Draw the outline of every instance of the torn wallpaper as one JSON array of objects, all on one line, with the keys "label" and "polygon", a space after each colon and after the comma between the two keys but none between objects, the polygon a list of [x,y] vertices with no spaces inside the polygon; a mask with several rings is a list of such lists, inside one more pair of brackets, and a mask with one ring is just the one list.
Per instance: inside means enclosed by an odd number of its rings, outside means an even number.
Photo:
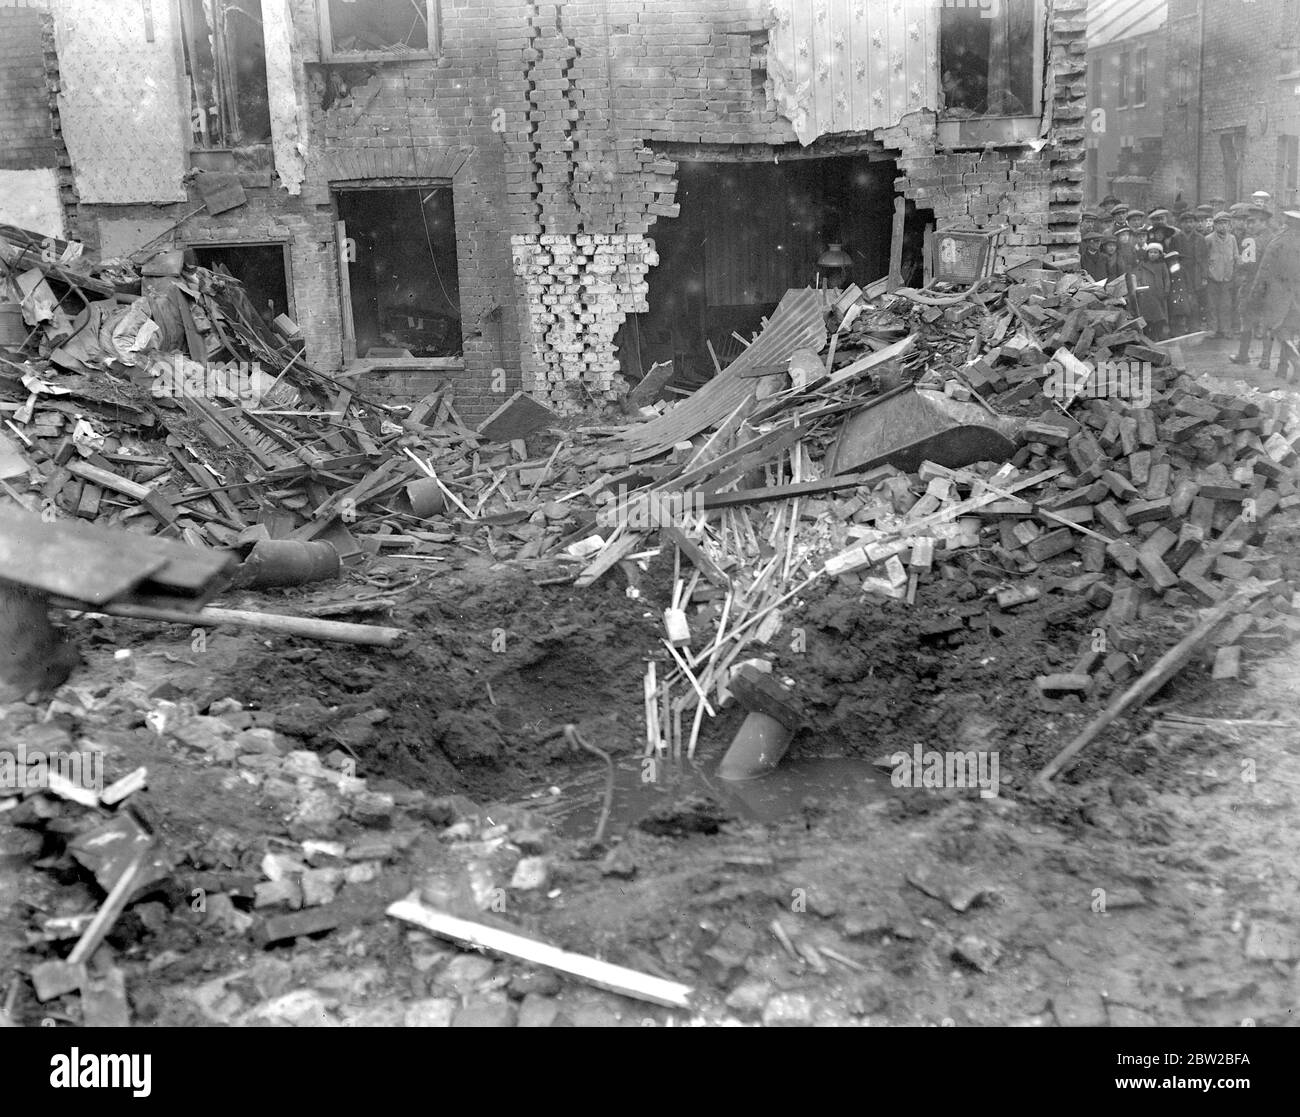
[{"label": "torn wallpaper", "polygon": [[785,0],[773,0],[768,58],[771,92],[779,113],[791,121],[800,144],[806,145],[826,133],[871,130],[895,126],[906,114],[938,105],[938,4],[933,0]]}]

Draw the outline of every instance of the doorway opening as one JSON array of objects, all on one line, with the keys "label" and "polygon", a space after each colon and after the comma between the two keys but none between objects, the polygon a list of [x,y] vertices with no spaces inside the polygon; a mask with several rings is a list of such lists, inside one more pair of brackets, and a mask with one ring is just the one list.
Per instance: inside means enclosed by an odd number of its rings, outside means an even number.
[{"label": "doorway opening", "polygon": [[293,318],[289,279],[288,245],[282,242],[251,243],[190,244],[199,265],[214,271],[223,269],[242,283],[250,301],[269,324],[280,314]]},{"label": "doorway opening", "polygon": [[454,210],[451,184],[427,184],[411,187],[339,189],[336,195],[340,224],[344,327],[350,357],[418,358],[456,363],[462,358],[462,333]]},{"label": "doorway opening", "polygon": [[[628,317],[617,340],[623,369],[634,380],[658,361],[674,361],[674,383],[684,387],[700,384],[741,353],[745,340],[758,332],[790,287],[865,285],[888,274],[894,213],[896,163],[876,153],[758,162],[678,161],[678,218],[658,221],[652,232],[660,262],[649,274],[648,312]],[[905,222],[903,282],[910,282],[912,266],[921,267],[923,223],[909,202]],[[847,267],[819,268],[818,261],[844,258],[828,255],[837,244],[850,261]]]}]

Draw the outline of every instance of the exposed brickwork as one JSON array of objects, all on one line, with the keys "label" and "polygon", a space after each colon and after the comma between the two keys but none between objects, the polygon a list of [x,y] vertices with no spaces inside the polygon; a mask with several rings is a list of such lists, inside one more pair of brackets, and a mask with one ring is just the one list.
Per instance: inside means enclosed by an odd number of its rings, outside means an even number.
[{"label": "exposed brickwork", "polygon": [[76,219],[76,194],[70,161],[62,140],[58,108],[59,76],[49,0],[8,0],[0,6],[0,141],[0,170],[56,169],[66,235],[74,240],[80,235]]},{"label": "exposed brickwork", "polygon": [[[1218,197],[1233,202],[1232,186],[1224,180],[1226,163],[1220,140],[1224,130],[1238,130],[1243,196],[1259,188],[1275,194],[1280,184],[1279,137],[1300,135],[1300,77],[1280,80],[1288,57],[1300,68],[1300,4],[1295,0],[1227,0],[1204,4],[1204,30],[1196,0],[1169,0],[1166,80],[1173,83],[1181,65],[1189,65],[1191,77],[1185,100],[1171,95],[1165,101],[1163,158],[1155,189],[1156,197],[1171,200],[1180,189],[1188,202]],[[1300,197],[1276,199],[1283,204],[1298,204]],[[1195,81],[1199,66],[1203,82]]]},{"label": "exposed brickwork", "polygon": [[[771,13],[765,0],[680,0],[672,5],[644,0],[442,0],[442,51],[439,59],[349,66],[321,65],[314,0],[292,0],[307,134],[307,167],[301,197],[249,179],[249,206],[187,223],[187,239],[285,240],[291,245],[293,295],[313,364],[337,369],[343,357],[334,191],[345,186],[451,182],[454,199],[465,356],[464,373],[428,375],[458,382],[457,406],[467,418],[487,415],[521,384],[556,407],[570,409],[616,394],[618,358],[613,339],[625,315],[645,309],[647,271],[657,263],[653,239],[655,221],[676,217],[676,157],[695,149],[764,159],[796,142],[793,128],[771,102],[764,65]],[[896,152],[900,190],[934,215],[940,227],[1007,227],[1000,253],[1005,264],[1075,243],[1082,172],[1083,0],[1054,0],[1049,68],[1066,84],[1048,92],[1057,123],[1040,152],[1018,144],[949,153],[938,149],[935,115],[924,111],[881,133],[821,137],[818,152]],[[112,207],[111,217],[179,217],[187,207]],[[406,373],[388,379],[412,392],[428,379]]]},{"label": "exposed brickwork", "polygon": [[39,7],[0,7],[0,138],[0,169],[17,170],[57,166],[60,146],[53,132],[44,60],[43,26],[48,17]]}]

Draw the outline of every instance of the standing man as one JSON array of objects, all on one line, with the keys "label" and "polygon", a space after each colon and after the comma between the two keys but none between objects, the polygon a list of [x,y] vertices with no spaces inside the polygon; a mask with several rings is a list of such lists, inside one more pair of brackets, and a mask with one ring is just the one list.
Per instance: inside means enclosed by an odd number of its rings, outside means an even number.
[{"label": "standing man", "polygon": [[1231,293],[1238,252],[1237,242],[1230,230],[1232,217],[1225,211],[1219,211],[1213,217],[1213,232],[1205,238],[1207,246],[1207,273],[1213,337],[1217,339],[1226,339],[1230,336],[1231,324]]},{"label": "standing man", "polygon": [[1185,279],[1193,304],[1189,317],[1188,329],[1199,329],[1208,316],[1207,265],[1208,250],[1203,236],[1199,230],[1199,220],[1194,210],[1188,209],[1178,217],[1179,232],[1172,240],[1172,247],[1179,252]]},{"label": "standing man", "polygon": [[[1271,214],[1268,210],[1255,206],[1250,206],[1245,221],[1245,229],[1239,245],[1238,263],[1235,275],[1237,298],[1241,319],[1238,352],[1229,359],[1239,365],[1249,364],[1249,347],[1259,316],[1259,307],[1253,303],[1249,296],[1257,274],[1264,247],[1262,233]],[[1272,344],[1272,340],[1266,337],[1259,366],[1267,370]]]},{"label": "standing man", "polygon": [[[1300,330],[1300,210],[1283,211],[1283,229],[1270,243],[1259,266],[1250,295],[1251,300],[1258,303],[1262,323],[1280,343],[1289,340],[1293,345]],[[1287,349],[1283,347],[1278,361],[1277,375],[1291,381],[1300,370],[1288,367]]]}]

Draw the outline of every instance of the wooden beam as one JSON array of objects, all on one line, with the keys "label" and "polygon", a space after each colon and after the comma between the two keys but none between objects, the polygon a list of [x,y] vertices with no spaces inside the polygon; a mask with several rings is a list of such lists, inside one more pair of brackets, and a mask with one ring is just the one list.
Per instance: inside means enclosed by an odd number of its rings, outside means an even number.
[{"label": "wooden beam", "polygon": [[706,494],[702,497],[704,509],[724,508],[740,505],[757,504],[830,492],[883,480],[891,471],[886,467],[865,474],[845,475],[819,480],[753,489],[743,489],[730,492]]},{"label": "wooden beam", "polygon": [[673,543],[676,548],[688,557],[702,575],[712,584],[725,591],[730,590],[730,583],[726,575],[708,556],[700,545],[691,539],[680,529],[673,525],[664,525],[660,527],[661,537]]},{"label": "wooden beam", "polygon": [[888,277],[887,290],[890,294],[902,285],[901,266],[904,231],[905,211],[904,198],[900,195],[895,198],[890,250],[890,263]]},{"label": "wooden beam", "polygon": [[[323,620],[313,618],[216,608],[205,608],[194,612],[120,604],[95,607],[94,611],[113,616],[198,626],[227,626],[252,628],[305,638],[375,646],[392,647],[406,634],[402,629]],[[84,604],[52,597],[51,604],[64,608],[85,609]]]},{"label": "wooden beam", "polygon": [[645,974],[617,965],[566,951],[552,945],[495,927],[459,918],[436,910],[414,900],[406,899],[392,904],[387,910],[389,915],[417,925],[439,936],[477,949],[488,950],[550,969],[615,993],[651,1003],[682,1009],[690,1007],[689,999],[693,991],[689,986]]},{"label": "wooden beam", "polygon": [[1074,758],[1118,718],[1130,710],[1143,704],[1187,664],[1199,646],[1230,613],[1245,607],[1248,597],[1242,594],[1236,594],[1218,605],[1189,633],[1177,644],[1163,655],[1145,674],[1117,698],[1043,768],[1036,778],[1042,788],[1050,788],[1050,780],[1073,763]]}]

